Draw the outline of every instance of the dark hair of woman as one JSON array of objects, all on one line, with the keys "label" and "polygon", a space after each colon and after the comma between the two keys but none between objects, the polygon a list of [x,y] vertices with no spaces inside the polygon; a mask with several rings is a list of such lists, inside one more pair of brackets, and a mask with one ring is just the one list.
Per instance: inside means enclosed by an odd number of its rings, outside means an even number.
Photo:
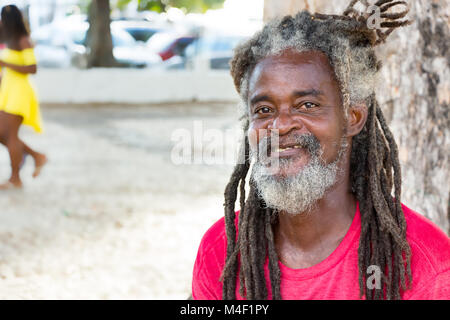
[{"label": "dark hair of woman", "polygon": [[24,37],[30,35],[24,22],[23,16],[21,12],[16,5],[7,5],[2,8],[1,13],[1,28],[3,39],[9,47],[15,49],[19,47],[19,43],[20,39]]}]

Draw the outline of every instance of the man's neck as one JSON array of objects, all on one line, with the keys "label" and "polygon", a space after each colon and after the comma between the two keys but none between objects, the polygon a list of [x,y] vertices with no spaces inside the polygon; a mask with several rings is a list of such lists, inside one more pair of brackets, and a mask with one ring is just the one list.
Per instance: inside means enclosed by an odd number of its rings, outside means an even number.
[{"label": "man's neck", "polygon": [[280,260],[286,265],[293,268],[303,268],[311,266],[323,260],[336,249],[348,230],[352,222],[356,209],[356,200],[349,188],[349,176],[343,179],[339,179],[337,183],[327,192],[324,198],[318,201],[315,207],[312,211],[294,215],[281,212],[279,215],[278,224],[274,227],[275,235],[275,243]]}]

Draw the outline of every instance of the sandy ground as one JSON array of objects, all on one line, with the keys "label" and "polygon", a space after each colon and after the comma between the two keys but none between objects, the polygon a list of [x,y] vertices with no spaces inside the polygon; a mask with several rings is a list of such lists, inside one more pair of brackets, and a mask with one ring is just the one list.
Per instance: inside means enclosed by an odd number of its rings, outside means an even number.
[{"label": "sandy ground", "polygon": [[[192,129],[194,121],[201,120],[205,128],[231,129],[236,122],[235,106],[231,104],[198,105],[194,103],[185,105],[92,107],[58,106],[43,108],[46,131],[44,135],[37,135],[27,128],[22,128],[21,137],[31,146],[46,153],[51,161],[37,180],[31,178],[33,167],[32,159],[28,158],[22,173],[25,189],[0,193],[0,299],[184,299],[190,294],[191,276],[198,246],[204,232],[223,215],[223,190],[232,169],[232,165],[174,165],[170,155],[174,144],[170,136],[176,128]],[[0,147],[0,180],[6,180],[9,174],[9,158],[5,149]]]}]

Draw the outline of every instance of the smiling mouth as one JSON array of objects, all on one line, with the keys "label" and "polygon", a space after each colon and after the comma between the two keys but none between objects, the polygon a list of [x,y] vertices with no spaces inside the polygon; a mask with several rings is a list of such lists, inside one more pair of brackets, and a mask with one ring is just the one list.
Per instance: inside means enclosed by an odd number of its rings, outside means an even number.
[{"label": "smiling mouth", "polygon": [[270,153],[270,157],[281,158],[295,157],[300,156],[305,148],[300,146],[301,145],[291,145],[289,146],[279,147],[274,150]]},{"label": "smiling mouth", "polygon": [[288,150],[295,149],[302,149],[302,147],[298,145],[294,145],[294,146],[285,147],[283,148],[281,147],[276,149],[275,152],[280,153]]}]

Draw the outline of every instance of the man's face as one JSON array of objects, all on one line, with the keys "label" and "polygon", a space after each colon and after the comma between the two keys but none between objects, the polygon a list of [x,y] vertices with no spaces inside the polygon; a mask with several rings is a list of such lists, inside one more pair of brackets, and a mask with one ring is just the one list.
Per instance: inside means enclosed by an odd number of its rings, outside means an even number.
[{"label": "man's face", "polygon": [[[286,51],[281,55],[266,58],[257,64],[250,78],[248,99],[249,111],[249,134],[254,137],[249,139],[252,155],[266,142],[273,130],[278,130],[279,148],[273,146],[268,158],[279,158],[279,165],[269,167],[265,164],[256,162],[254,173],[258,188],[269,205],[274,192],[293,193],[295,195],[277,195],[276,197],[291,197],[291,199],[277,199],[279,203],[298,202],[310,205],[322,197],[326,189],[335,183],[338,161],[344,150],[345,122],[339,86],[326,55],[317,51],[298,52]],[[290,211],[305,209],[304,206],[289,207]]]}]

